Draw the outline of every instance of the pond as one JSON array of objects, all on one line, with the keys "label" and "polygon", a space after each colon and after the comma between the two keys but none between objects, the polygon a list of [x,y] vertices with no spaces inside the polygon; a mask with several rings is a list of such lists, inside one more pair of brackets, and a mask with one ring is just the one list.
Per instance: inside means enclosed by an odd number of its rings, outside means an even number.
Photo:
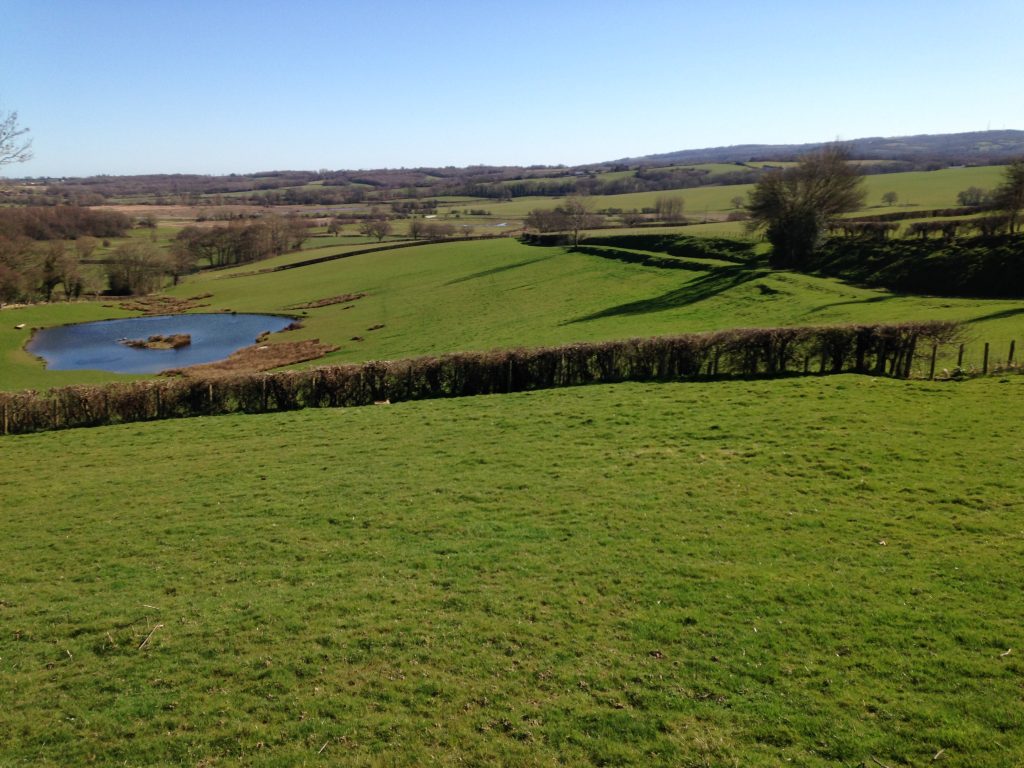
[{"label": "pond", "polygon": [[[139,317],[83,323],[43,329],[36,332],[27,346],[29,352],[44,359],[51,370],[72,370],[85,369],[137,374],[155,373],[170,369],[217,361],[244,347],[252,345],[261,333],[281,331],[295,318],[269,315],[220,313],[216,314],[189,314]],[[170,336],[188,333],[192,342],[177,349],[136,348],[125,344],[126,340],[145,340],[152,336]]]}]

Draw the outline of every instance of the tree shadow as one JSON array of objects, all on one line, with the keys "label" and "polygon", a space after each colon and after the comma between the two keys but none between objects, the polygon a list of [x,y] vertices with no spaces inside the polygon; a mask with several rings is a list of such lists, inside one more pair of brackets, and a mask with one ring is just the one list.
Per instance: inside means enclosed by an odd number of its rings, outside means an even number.
[{"label": "tree shadow", "polygon": [[812,314],[831,308],[842,306],[865,304],[873,304],[891,300],[899,297],[896,295],[884,295],[882,296],[872,297],[864,299],[859,299],[836,302],[821,305],[808,310],[807,313]]},{"label": "tree shadow", "polygon": [[552,256],[546,256],[534,259],[530,259],[515,263],[504,265],[481,271],[448,281],[443,285],[450,286],[476,279],[493,275],[550,259]]},{"label": "tree shadow", "polygon": [[966,323],[971,324],[984,321],[1005,319],[1024,314],[1024,308],[1015,308],[992,313],[974,318],[964,321]]},{"label": "tree shadow", "polygon": [[734,267],[720,268],[704,276],[691,281],[680,287],[656,297],[618,305],[590,314],[567,321],[562,325],[567,325],[610,317],[646,314],[692,305],[706,300],[751,281],[763,278],[770,272],[764,269],[752,269],[745,264]]}]

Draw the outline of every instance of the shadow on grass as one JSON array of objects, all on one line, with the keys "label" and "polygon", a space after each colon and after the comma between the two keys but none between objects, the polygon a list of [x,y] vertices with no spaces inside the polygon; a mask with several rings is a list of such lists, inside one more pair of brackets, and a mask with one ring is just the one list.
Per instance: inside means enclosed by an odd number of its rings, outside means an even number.
[{"label": "shadow on grass", "polygon": [[704,272],[722,267],[726,262],[716,261],[711,262],[647,253],[626,251],[618,248],[585,246],[581,245],[572,251],[586,255],[592,255],[624,262],[663,269],[680,269]]},{"label": "shadow on grass", "polygon": [[1024,314],[1024,308],[1013,308],[977,317],[964,321],[967,324],[971,324],[985,321],[1005,319]]},{"label": "shadow on grass", "polygon": [[808,310],[807,314],[813,314],[828,309],[842,306],[878,303],[891,300],[900,297],[894,294],[867,298],[836,302],[821,305]]},{"label": "shadow on grass", "polygon": [[481,271],[448,281],[443,285],[450,286],[476,279],[493,275],[550,259],[551,255],[538,258],[526,260]]},{"label": "shadow on grass", "polygon": [[751,281],[763,278],[770,272],[764,269],[753,269],[746,265],[734,267],[722,268],[687,283],[683,286],[656,297],[613,306],[601,311],[567,321],[564,325],[579,323],[610,317],[646,314],[692,305],[706,300]]}]

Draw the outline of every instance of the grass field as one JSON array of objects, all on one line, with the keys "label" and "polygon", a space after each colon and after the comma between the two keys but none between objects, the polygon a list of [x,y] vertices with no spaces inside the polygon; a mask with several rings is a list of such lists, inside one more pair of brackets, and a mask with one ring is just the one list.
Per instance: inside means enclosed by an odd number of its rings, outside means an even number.
[{"label": "grass field", "polygon": [[[898,295],[790,272],[770,272],[758,263],[725,273],[658,269],[555,248],[530,247],[511,239],[450,243],[367,254],[282,272],[233,277],[223,272],[204,273],[169,292],[181,298],[212,293],[203,311],[295,313],[306,327],[279,337],[291,339],[318,338],[342,347],[317,363],[389,359],[454,351],[542,345],[741,327],[941,319],[967,320],[974,338],[1007,348],[1010,339],[1024,340],[1024,302],[1011,300],[940,299]],[[15,324],[51,325],[125,314],[93,304],[54,305],[3,311],[0,327],[0,389],[34,388],[118,378],[117,374],[50,372],[21,348],[29,331],[13,329]],[[359,292],[369,294],[359,301],[304,310],[290,308],[319,299]],[[302,252],[301,258],[332,252],[325,249]],[[247,272],[261,267],[258,263],[239,269]]]},{"label": "grass field", "polygon": [[[952,207],[957,205],[957,194],[971,186],[992,189],[1002,181],[1003,166],[981,166],[950,168],[928,172],[910,172],[864,176],[866,193],[865,207],[857,215],[881,212]],[[654,207],[659,197],[682,197],[685,202],[685,214],[691,218],[701,218],[704,214],[725,213],[736,209],[732,203],[733,198],[746,196],[752,185],[732,185],[728,186],[708,186],[689,189],[610,195],[596,195],[586,198],[588,206],[593,210],[617,208],[627,211]],[[534,208],[550,209],[560,204],[561,199],[550,197],[524,197],[505,202],[481,198],[476,200],[463,199],[439,206],[439,212],[468,208],[486,208],[495,220],[521,220]],[[888,191],[896,192],[900,201],[894,206],[883,206],[881,196]]]},{"label": "grass field", "polygon": [[1017,766],[1024,751],[1024,703],[1021,686],[1024,532],[1018,417],[1024,377],[935,384],[847,376],[767,382],[612,386],[343,410],[183,420],[0,439],[0,535],[6,546],[0,569],[0,698],[0,765],[475,765]]},{"label": "grass field", "polygon": [[[1024,753],[1022,650],[1024,514],[1019,415],[1024,376],[940,383],[847,376],[676,384],[631,384],[348,409],[178,420],[0,438],[0,624],[0,766],[129,765],[259,766],[584,765],[1017,768]],[[1024,339],[1024,301],[903,296],[765,267],[762,256],[742,265],[708,259],[699,271],[628,264],[595,238],[588,253],[501,240],[447,243],[359,255],[270,274],[254,271],[368,247],[356,238],[316,237],[299,253],[190,278],[169,293],[180,298],[212,293],[202,311],[293,312],[305,325],[280,339],[319,338],[342,348],[315,364],[755,326],[947,319],[964,320],[968,365],[980,364],[981,342],[993,342],[992,363]],[[49,372],[22,350],[29,328],[129,315],[116,307],[81,301],[0,311],[0,389],[36,388],[126,378],[101,372]],[[892,189],[908,209],[951,205],[961,188],[995,185],[1000,169],[951,169],[943,172],[869,177],[869,204]],[[729,203],[742,187],[684,190],[689,215]],[[455,202],[492,211],[493,220],[557,200]],[[742,223],[687,226],[686,234],[741,235]],[[297,305],[363,291],[367,296],[310,310]],[[643,196],[592,205],[642,208]]]}]

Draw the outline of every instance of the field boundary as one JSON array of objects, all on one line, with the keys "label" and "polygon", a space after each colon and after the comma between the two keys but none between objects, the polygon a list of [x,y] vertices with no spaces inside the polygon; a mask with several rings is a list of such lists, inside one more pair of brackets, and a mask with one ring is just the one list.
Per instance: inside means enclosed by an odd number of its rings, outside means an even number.
[{"label": "field boundary", "polygon": [[[454,237],[439,239],[405,241],[379,245],[361,249],[316,257],[271,267],[221,276],[219,279],[230,279],[284,271],[330,262],[356,256],[414,247],[446,243],[496,239],[509,236],[505,234],[462,237]],[[221,269],[232,269],[239,265],[232,265]]]},{"label": "field boundary", "polygon": [[933,367],[937,346],[955,339],[958,327],[956,323],[934,321],[919,323],[742,329],[526,349],[499,350],[315,368],[308,370],[229,375],[205,378],[179,377],[92,386],[78,386],[0,394],[0,434],[9,435],[60,429],[206,415],[277,412],[312,407],[346,407],[388,402],[530,391],[588,384],[633,381],[666,381],[858,373],[899,378],[910,377],[915,360],[931,356]]}]

